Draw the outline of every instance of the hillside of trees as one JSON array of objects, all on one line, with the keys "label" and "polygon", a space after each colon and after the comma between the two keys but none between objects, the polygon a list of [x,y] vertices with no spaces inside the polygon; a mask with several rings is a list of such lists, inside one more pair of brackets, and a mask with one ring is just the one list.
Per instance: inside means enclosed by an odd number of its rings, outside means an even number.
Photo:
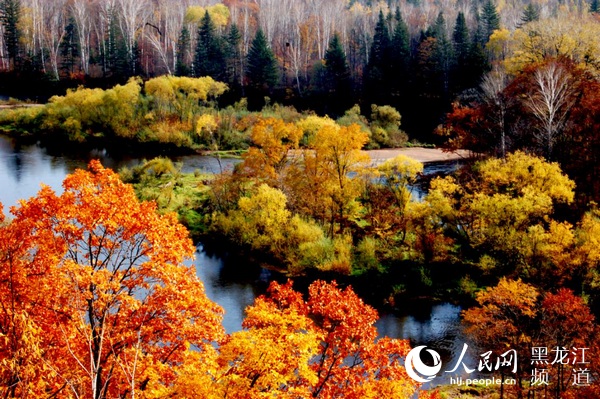
[{"label": "hillside of trees", "polygon": [[486,73],[496,61],[502,49],[488,43],[494,31],[501,28],[512,32],[535,20],[544,27],[568,18],[587,21],[598,7],[584,2],[530,2],[455,1],[435,2],[429,0],[415,1],[270,0],[213,2],[209,1],[67,0],[54,1],[24,0],[1,1],[0,69],[6,73],[0,79],[0,91],[6,95],[44,101],[54,94],[63,94],[66,88],[81,85],[108,88],[133,76],[148,78],[166,74],[182,76],[208,76],[228,84],[229,90],[219,101],[226,106],[246,96],[251,110],[261,109],[267,96],[273,101],[338,117],[355,104],[359,103],[366,116],[372,104],[394,106],[403,117],[403,126],[411,137],[423,141],[434,141],[433,131],[456,98],[470,98]]}]

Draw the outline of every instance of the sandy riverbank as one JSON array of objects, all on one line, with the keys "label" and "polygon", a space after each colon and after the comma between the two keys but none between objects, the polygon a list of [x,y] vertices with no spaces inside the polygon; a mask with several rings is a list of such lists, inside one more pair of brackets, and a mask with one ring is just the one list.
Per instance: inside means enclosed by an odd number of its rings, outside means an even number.
[{"label": "sandy riverbank", "polygon": [[429,162],[436,162],[456,160],[465,159],[471,157],[471,152],[466,150],[459,150],[452,152],[445,152],[441,149],[435,148],[412,147],[408,148],[384,149],[366,151],[371,158],[374,164],[378,164],[402,154],[415,159],[420,162],[424,163]]}]

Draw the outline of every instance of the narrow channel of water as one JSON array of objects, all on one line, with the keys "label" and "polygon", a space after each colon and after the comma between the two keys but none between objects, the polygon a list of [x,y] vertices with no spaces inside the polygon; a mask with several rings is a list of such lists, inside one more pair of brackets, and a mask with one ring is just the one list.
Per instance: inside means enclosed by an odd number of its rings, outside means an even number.
[{"label": "narrow channel of water", "polygon": [[[41,184],[45,184],[60,192],[62,182],[66,175],[78,168],[85,168],[90,159],[97,158],[106,166],[115,169],[140,162],[140,158],[113,158],[103,150],[70,155],[50,153],[38,145],[20,145],[10,138],[0,135],[0,201],[4,206],[4,212],[8,214],[8,207],[17,204],[19,199],[25,199],[34,196],[39,190]],[[253,302],[255,297],[263,293],[272,277],[270,272],[254,265],[245,264],[238,258],[225,258],[209,254],[200,244],[197,249],[195,264],[199,276],[204,283],[208,297],[222,306],[225,310],[224,328],[229,332],[240,330],[244,315],[244,309]],[[410,339],[413,346],[426,345],[442,354],[442,361],[450,366],[455,363],[466,339],[463,334],[460,322],[460,307],[447,303],[410,309],[404,314],[382,314],[376,325],[380,334],[394,338]],[[231,168],[236,161],[229,159],[218,160],[210,157],[196,156],[177,157],[173,160],[183,163],[182,171],[188,172],[198,169],[213,172],[217,172],[223,168]],[[438,163],[426,165],[425,173],[434,173],[453,170],[458,164],[451,162],[443,164]]]}]

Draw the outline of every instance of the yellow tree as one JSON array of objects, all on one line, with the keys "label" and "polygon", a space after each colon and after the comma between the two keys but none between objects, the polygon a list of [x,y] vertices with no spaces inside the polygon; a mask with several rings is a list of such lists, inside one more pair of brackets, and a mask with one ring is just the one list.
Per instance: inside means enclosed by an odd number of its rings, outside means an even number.
[{"label": "yellow tree", "polygon": [[354,217],[358,206],[356,199],[360,193],[361,183],[359,179],[354,178],[357,173],[364,169],[369,161],[368,155],[360,149],[368,142],[368,136],[356,123],[349,126],[330,125],[326,124],[317,131],[309,142],[309,147],[302,155],[301,173],[305,175],[309,198],[304,199],[309,203],[316,204],[323,203],[321,220],[329,223],[330,236],[333,237],[337,229],[342,233],[348,225],[349,220]]},{"label": "yellow tree", "polygon": [[215,81],[209,77],[192,78],[188,77],[162,76],[150,80],[146,82],[144,88],[147,94],[151,96],[152,104],[158,118],[163,119],[168,118],[173,115],[181,121],[190,123],[195,115],[199,112],[199,102],[204,102],[217,97],[224,93],[227,89],[227,85],[223,83]]},{"label": "yellow tree", "polygon": [[[64,180],[64,193],[58,196],[48,187],[42,188],[38,195],[12,210],[14,219],[0,230],[2,237],[2,272],[0,298],[2,305],[1,332],[20,331],[7,338],[12,344],[0,347],[0,364],[13,364],[26,353],[28,361],[21,364],[28,369],[12,368],[1,376],[11,396],[63,395],[67,397],[89,397],[95,399],[136,395],[147,388],[149,382],[169,384],[173,377],[171,367],[183,361],[190,345],[194,345],[201,353],[222,337],[221,308],[207,298],[193,268],[184,265],[183,261],[193,256],[194,248],[187,232],[173,214],[157,215],[155,203],[139,203],[132,187],[121,182],[117,174],[92,160],[88,171],[78,170]],[[24,352],[24,347],[14,344],[20,340],[32,346]]]},{"label": "yellow tree", "polygon": [[288,165],[289,159],[290,151],[296,149],[302,134],[302,130],[292,123],[287,123],[280,119],[276,118],[260,118],[252,125],[251,136],[253,145],[244,156],[244,161],[242,165],[243,174],[265,180],[276,187],[281,187],[281,175]]},{"label": "yellow tree", "polygon": [[568,59],[591,70],[597,75],[600,56],[600,29],[596,20],[591,16],[584,16],[577,14],[558,17],[531,22],[516,30],[510,35],[505,31],[496,32],[490,39],[491,46],[495,49],[503,48],[504,63],[508,72],[516,75],[528,65],[541,63],[548,57],[559,59],[564,58]]},{"label": "yellow tree", "polygon": [[440,218],[460,245],[463,257],[473,261],[486,272],[499,267],[509,274],[515,273],[524,277],[551,278],[545,271],[548,267],[561,266],[560,270],[565,271],[561,263],[567,259],[559,255],[572,245],[571,225],[551,219],[555,204],[572,202],[574,197],[574,184],[560,169],[557,163],[549,163],[540,158],[516,152],[503,159],[491,159],[478,164],[472,179],[460,185],[452,178],[438,179],[432,183],[432,188],[426,201]]}]

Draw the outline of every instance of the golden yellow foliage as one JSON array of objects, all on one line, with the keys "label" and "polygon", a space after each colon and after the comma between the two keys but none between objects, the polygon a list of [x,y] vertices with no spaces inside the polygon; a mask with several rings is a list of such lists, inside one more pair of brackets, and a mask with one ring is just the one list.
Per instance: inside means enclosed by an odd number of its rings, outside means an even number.
[{"label": "golden yellow foliage", "polygon": [[227,85],[223,83],[215,81],[210,77],[190,78],[192,77],[179,77],[166,75],[148,80],[145,84],[145,90],[148,95],[152,97],[152,104],[158,117],[165,118],[171,114],[175,115],[182,121],[191,121],[195,114],[199,113],[199,102],[206,102],[211,98],[215,98],[224,93],[227,89]]},{"label": "golden yellow foliage", "polygon": [[556,281],[568,276],[569,258],[563,255],[573,244],[574,240],[571,225],[550,219],[556,203],[572,203],[574,196],[574,183],[562,172],[557,164],[546,162],[540,158],[518,152],[509,155],[504,159],[490,159],[477,165],[474,178],[461,186],[451,177],[434,180],[426,200],[435,215],[445,224],[453,229],[461,244],[468,248],[475,249],[480,255],[472,261],[487,273],[499,266],[506,273],[530,278],[535,277]]},{"label": "golden yellow foliage", "polygon": [[600,59],[600,27],[597,21],[591,16],[576,14],[578,15],[561,15],[554,18],[531,22],[516,30],[509,36],[501,32],[494,42],[494,48],[506,47],[508,50],[505,62],[505,67],[509,73],[516,74],[528,65],[542,62],[546,57],[560,58],[565,57],[599,74],[598,66]]}]

